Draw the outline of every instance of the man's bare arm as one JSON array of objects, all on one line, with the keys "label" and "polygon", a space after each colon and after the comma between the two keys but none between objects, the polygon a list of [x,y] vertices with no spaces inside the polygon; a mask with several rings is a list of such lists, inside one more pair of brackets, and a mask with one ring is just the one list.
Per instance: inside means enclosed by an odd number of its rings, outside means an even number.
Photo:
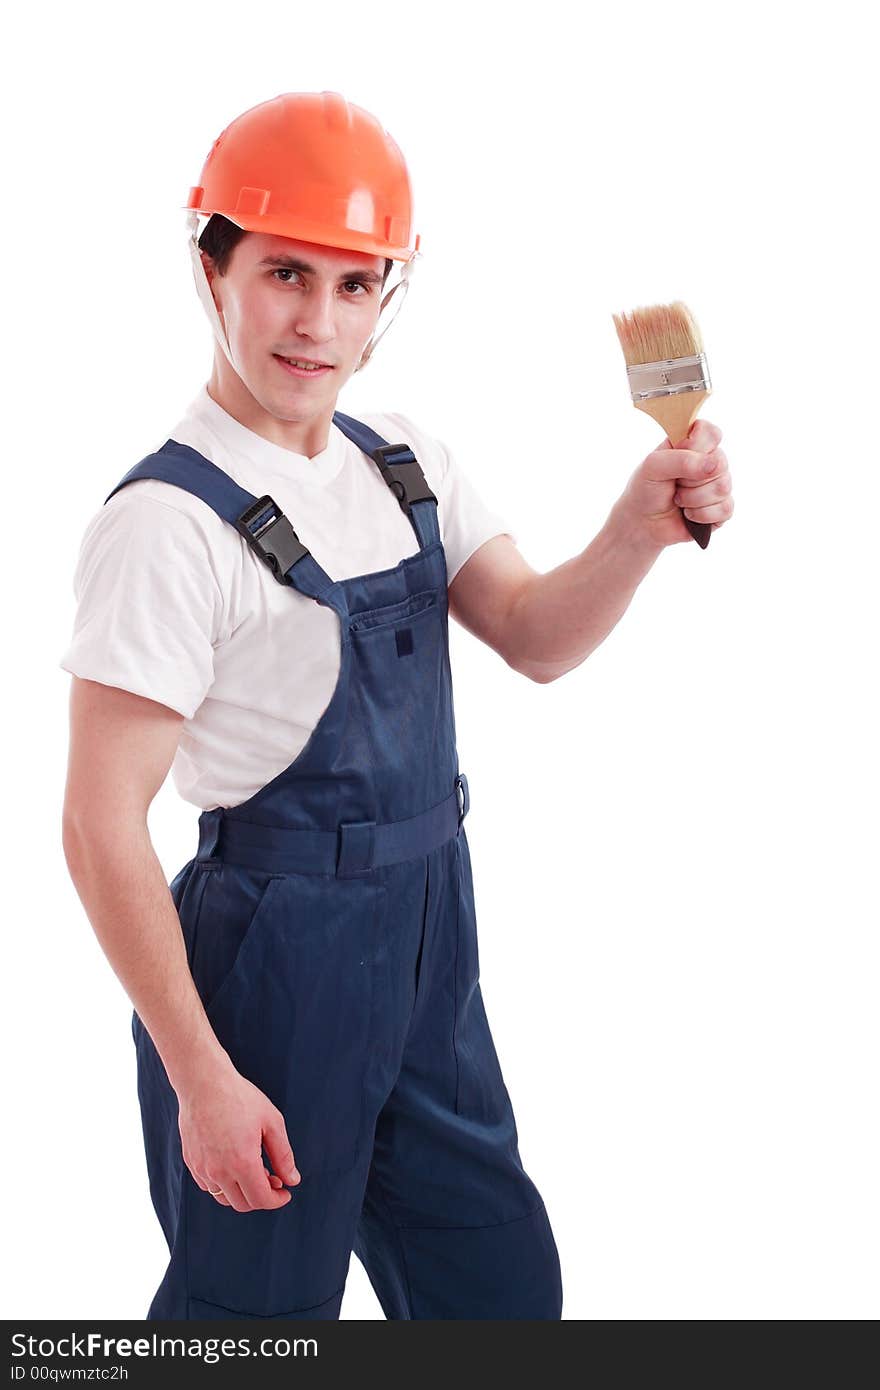
[{"label": "man's bare arm", "polygon": [[186,1162],[201,1186],[221,1184],[237,1210],[284,1204],[290,1195],[270,1188],[260,1154],[261,1128],[276,1173],[290,1182],[295,1171],[282,1117],[263,1094],[237,1072],[210,1025],[190,972],[179,918],[147,827],[147,810],[170,770],[184,717],[168,707],[120,689],[73,676],[70,703],[70,746],[62,832],[63,846],[70,874],[99,942],[154,1043],[179,1101]]},{"label": "man's bare arm", "polygon": [[168,707],[120,689],[73,677],[70,704],[71,734],[63,819],[63,846],[71,877],[105,954],[151,1036],[175,1090],[185,1087],[188,1077],[227,1057],[209,1024],[189,970],[178,916],[147,828],[147,811],[168,773],[178,743],[183,716]]},{"label": "man's bare arm", "polygon": [[450,614],[488,645],[492,646],[514,670],[543,685],[581,664],[604,639],[624,614],[637,587],[660,553],[659,548],[627,532],[613,515],[584,551],[545,574],[534,571],[507,534],[493,537],[477,550],[457,574],[449,589]]},{"label": "man's bare arm", "polygon": [[629,606],[635,591],[665,546],[692,540],[682,514],[718,529],[732,514],[731,480],[725,453],[718,447],[722,431],[702,418],[694,423],[686,441],[689,448],[671,448],[667,439],[636,469],[601,529],[584,550],[545,574],[531,568],[508,535],[495,536],[483,544],[459,570],[449,587],[450,614],[499,653],[512,668],[538,682],[547,683],[581,664],[612,630]]}]

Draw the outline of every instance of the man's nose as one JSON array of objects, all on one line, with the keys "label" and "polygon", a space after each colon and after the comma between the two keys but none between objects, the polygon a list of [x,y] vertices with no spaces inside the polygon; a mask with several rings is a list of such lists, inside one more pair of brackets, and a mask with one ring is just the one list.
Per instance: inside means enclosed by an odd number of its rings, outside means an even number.
[{"label": "man's nose", "polygon": [[295,331],[317,341],[326,341],[335,336],[335,308],[334,291],[332,287],[325,290],[314,288],[297,303],[294,321]]}]

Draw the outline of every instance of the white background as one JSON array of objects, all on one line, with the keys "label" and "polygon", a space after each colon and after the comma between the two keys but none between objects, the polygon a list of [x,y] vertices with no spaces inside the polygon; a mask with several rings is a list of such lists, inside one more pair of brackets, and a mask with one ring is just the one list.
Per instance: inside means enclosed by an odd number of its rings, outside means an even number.
[{"label": "white background", "polygon": [[[606,7],[396,4],[273,5],[45,6],[15,19],[4,93],[5,621],[8,655],[5,702],[4,1315],[34,1318],[143,1317],[168,1257],[149,1199],[137,1103],[129,1001],[104,958],[67,873],[61,846],[69,677],[57,667],[73,621],[72,576],[83,526],[118,479],[170,425],[210,372],[212,337],[192,283],[181,208],[215,136],[241,111],[286,90],[335,90],[376,114],[404,151],[411,171],[423,254],[404,308],[367,369],[343,389],[339,408],[400,410],[446,441],[483,495],[509,517],[528,562],[545,572],[584,549],[661,431],[632,406],[611,313],[683,297],[700,323],[715,390],[701,413],[723,429],[738,509],[703,553],[693,542],[663,552],[616,629],[583,665],[548,687],[529,683],[460,627],[451,628],[460,764],[467,773],[484,1000],[517,1116],[522,1160],[544,1196],[561,1254],[566,1319],[864,1319],[878,1316],[876,655],[877,447],[876,108],[866,6],[849,3]],[[149,815],[154,842],[169,877],[193,854],[196,814],[166,782]],[[342,1316],[382,1318],[364,1271],[353,1256]]]}]

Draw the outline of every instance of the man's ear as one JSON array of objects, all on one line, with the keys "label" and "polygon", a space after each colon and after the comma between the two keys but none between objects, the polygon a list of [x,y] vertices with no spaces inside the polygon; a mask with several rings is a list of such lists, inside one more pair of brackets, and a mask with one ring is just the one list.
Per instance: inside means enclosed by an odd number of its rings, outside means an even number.
[{"label": "man's ear", "polygon": [[223,312],[220,304],[214,291],[214,280],[216,273],[214,263],[210,255],[205,251],[200,249],[200,256],[208,285],[219,316],[223,321]]}]

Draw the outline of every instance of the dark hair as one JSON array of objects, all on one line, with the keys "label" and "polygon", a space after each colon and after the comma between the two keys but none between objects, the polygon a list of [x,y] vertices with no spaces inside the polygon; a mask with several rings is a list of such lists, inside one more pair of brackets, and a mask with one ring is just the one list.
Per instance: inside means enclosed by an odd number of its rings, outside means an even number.
[{"label": "dark hair", "polygon": [[[198,241],[199,248],[210,256],[218,274],[225,275],[235,246],[246,235],[246,231],[220,214],[216,213],[211,215]],[[383,288],[393,264],[392,259],[386,258],[382,282]]]}]

